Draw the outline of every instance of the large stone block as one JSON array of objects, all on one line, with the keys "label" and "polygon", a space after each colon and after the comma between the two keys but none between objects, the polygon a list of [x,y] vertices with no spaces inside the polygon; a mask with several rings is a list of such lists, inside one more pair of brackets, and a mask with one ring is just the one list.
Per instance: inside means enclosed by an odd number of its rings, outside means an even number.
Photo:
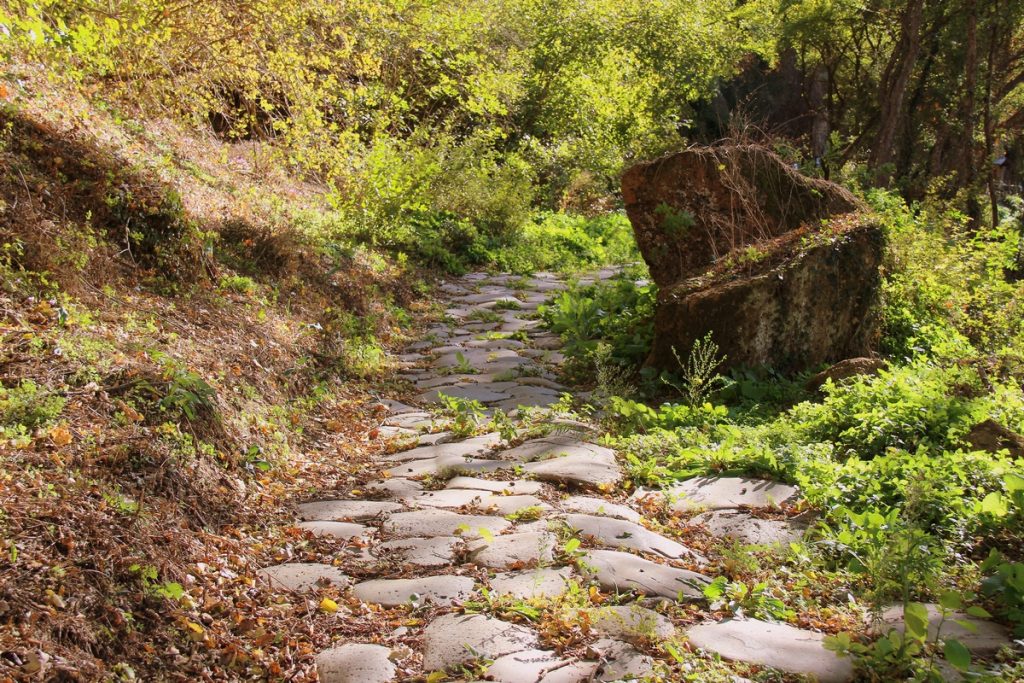
[{"label": "large stone block", "polygon": [[865,215],[858,200],[840,185],[803,176],[767,149],[751,144],[689,149],[630,169],[623,175],[623,195],[641,252],[659,289],[655,323],[655,340],[648,364],[678,371],[674,348],[684,360],[696,342],[709,332],[727,358],[723,367],[766,365],[785,371],[797,371],[855,356],[867,355],[877,335],[876,307],[884,239],[881,228]]},{"label": "large stone block", "polygon": [[660,290],[655,315],[655,339],[647,364],[678,371],[673,348],[684,361],[694,344],[710,332],[726,360],[721,368],[766,365],[787,373],[814,368],[826,363],[869,354],[878,334],[877,302],[880,282],[879,269],[883,253],[882,228],[866,220],[839,234],[826,237],[816,236],[811,245],[801,244],[791,253],[770,255],[778,261],[751,273],[733,273],[731,277],[713,278],[710,284],[699,278]]}]

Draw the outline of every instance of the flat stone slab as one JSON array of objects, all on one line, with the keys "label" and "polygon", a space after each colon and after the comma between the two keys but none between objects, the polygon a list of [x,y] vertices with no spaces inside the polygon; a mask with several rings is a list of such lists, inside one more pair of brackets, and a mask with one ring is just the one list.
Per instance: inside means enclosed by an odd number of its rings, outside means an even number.
[{"label": "flat stone slab", "polygon": [[309,521],[296,524],[299,528],[310,531],[317,536],[330,536],[339,539],[363,538],[368,531],[367,527],[359,524],[347,522],[323,521]]},{"label": "flat stone slab", "polygon": [[504,655],[535,649],[538,643],[537,635],[530,629],[494,618],[478,614],[472,615],[447,614],[434,619],[422,632],[423,652],[423,669],[428,672],[447,669],[468,660],[483,658],[495,660]]},{"label": "flat stone slab", "polygon": [[566,592],[568,582],[573,578],[573,571],[571,567],[564,567],[556,569],[545,568],[496,574],[489,582],[492,592],[499,595],[506,594],[511,595],[519,599],[550,598],[558,597]]},{"label": "flat stone slab", "polygon": [[343,521],[347,520],[362,521],[402,510],[405,507],[398,503],[382,501],[348,500],[326,500],[305,503],[298,505],[300,519],[304,521]]},{"label": "flat stone slab", "polygon": [[440,394],[468,400],[474,400],[483,403],[492,403],[511,398],[509,394],[495,391],[483,385],[475,384],[464,384],[451,386],[440,386],[417,396],[417,400],[424,403],[435,403],[440,402]]},{"label": "flat stone slab", "polygon": [[411,461],[397,465],[387,471],[388,475],[396,477],[419,477],[429,475],[441,477],[447,477],[470,474],[492,472],[497,470],[510,468],[513,464],[506,461],[487,458],[477,458],[452,455],[445,455],[440,457]]},{"label": "flat stone slab", "polygon": [[551,671],[547,673],[540,679],[539,683],[589,683],[595,680],[600,666],[599,662],[593,661],[579,661],[572,662],[560,668]]},{"label": "flat stone slab", "polygon": [[385,683],[394,680],[397,669],[390,659],[391,649],[377,645],[350,643],[322,651],[316,657],[316,666],[320,683]]},{"label": "flat stone slab", "polygon": [[[380,402],[385,408],[390,415],[395,415],[418,412],[419,409],[398,401],[390,399],[382,399]],[[421,358],[417,353],[416,358]]]},{"label": "flat stone slab", "polygon": [[469,550],[471,561],[483,566],[498,569],[506,569],[541,562],[552,562],[553,552],[558,540],[552,533],[543,531],[508,534],[481,540],[470,545]]},{"label": "flat stone slab", "polygon": [[634,604],[635,605],[610,606],[587,610],[591,630],[618,640],[631,641],[656,641],[668,639],[675,635],[676,629],[671,621],[657,612]]},{"label": "flat stone slab", "polygon": [[624,505],[612,503],[600,498],[584,496],[572,496],[560,502],[560,507],[565,511],[623,519],[635,523],[639,523],[641,516],[638,512]]},{"label": "flat stone slab", "polygon": [[431,427],[436,419],[432,413],[422,411],[420,412],[406,413],[387,418],[384,422],[385,425],[390,426],[416,430]]},{"label": "flat stone slab", "polygon": [[826,650],[823,645],[824,634],[801,629],[786,624],[772,623],[752,619],[744,620],[729,619],[718,623],[698,625],[689,629],[686,634],[690,642],[695,646],[718,654],[725,659],[767,666],[791,673],[814,677],[821,683],[845,683],[853,678],[854,667],[851,659]]},{"label": "flat stone slab", "polygon": [[502,656],[496,659],[487,669],[487,680],[499,683],[536,683],[546,672],[563,667],[572,661],[560,658],[555,652],[531,649]]},{"label": "flat stone slab", "polygon": [[495,404],[497,408],[507,411],[517,410],[521,408],[547,408],[557,403],[560,397],[547,394],[538,394],[526,394],[501,401]]},{"label": "flat stone slab", "polygon": [[533,495],[541,492],[544,486],[538,481],[519,480],[504,481],[498,480],[490,480],[471,477],[460,476],[452,479],[448,482],[446,488],[453,489],[473,489],[498,493],[507,492],[517,494],[528,494]]},{"label": "flat stone slab", "polygon": [[653,673],[654,665],[654,659],[635,649],[631,644],[616,640],[602,639],[593,644],[590,649],[595,652],[600,653],[603,663],[595,680],[604,682],[619,681],[633,681],[639,679],[645,679]]},{"label": "flat stone slab", "polygon": [[492,495],[483,498],[478,505],[482,510],[493,511],[502,515],[510,515],[528,508],[538,508],[542,510],[550,510],[552,507],[536,496],[528,495]]},{"label": "flat stone slab", "polygon": [[797,495],[797,489],[793,486],[766,480],[735,477],[697,477],[678,484],[658,495],[667,495],[674,510],[683,512],[699,508],[706,508],[710,510],[732,509],[744,506],[757,507],[765,507],[774,506],[790,500]]},{"label": "flat stone slab", "polygon": [[456,508],[471,504],[477,505],[481,503],[483,499],[492,496],[490,492],[468,489],[441,489],[443,490],[424,491],[408,499],[409,504],[416,506],[442,508]]},{"label": "flat stone slab", "polygon": [[498,338],[499,339],[472,340],[466,343],[466,347],[471,348],[480,348],[489,350],[502,349],[518,350],[524,348],[525,344],[519,340]]},{"label": "flat stone slab", "polygon": [[[961,612],[950,613],[942,622],[940,606],[933,604],[925,604],[929,615],[928,638],[933,641],[940,632],[943,638],[949,638],[958,640],[973,653],[981,656],[995,654],[1001,647],[1011,645],[1011,635],[1009,630],[999,624],[983,619],[973,617]],[[892,605],[881,614],[881,624],[875,627],[874,631],[884,634],[893,629],[902,633],[905,628],[902,605]],[[968,628],[956,622],[965,622],[971,624],[974,629]],[[941,633],[938,628],[941,620]]]},{"label": "flat stone slab", "polygon": [[492,350],[468,349],[444,353],[432,362],[431,366],[438,369],[449,368],[472,368],[476,370],[484,370],[490,364],[500,361],[505,361],[515,364],[526,363],[527,359],[520,357],[513,349],[500,349]]},{"label": "flat stone slab", "polygon": [[553,458],[577,455],[600,456],[614,461],[614,450],[590,443],[572,436],[565,435],[545,437],[529,440],[511,449],[505,450],[499,454],[504,459],[522,463]]},{"label": "flat stone slab", "polygon": [[623,474],[613,456],[585,454],[577,454],[528,463],[522,466],[522,470],[539,480],[583,487],[600,488],[611,487],[621,481]]},{"label": "flat stone slab", "polygon": [[380,544],[375,555],[386,557],[393,557],[405,563],[425,567],[447,566],[453,564],[455,560],[455,552],[462,540],[457,537],[449,536],[439,537],[418,537],[388,541]]},{"label": "flat stone slab", "polygon": [[569,514],[564,517],[566,524],[584,536],[591,538],[602,545],[613,548],[628,548],[636,551],[660,555],[669,559],[691,558],[703,563],[705,559],[678,542],[660,535],[632,522],[612,518],[579,514]]},{"label": "flat stone slab", "polygon": [[257,572],[259,576],[267,578],[272,586],[300,592],[318,588],[327,585],[334,585],[344,589],[350,584],[350,578],[340,569],[330,565],[315,563],[287,563],[261,569]]},{"label": "flat stone slab", "polygon": [[473,594],[474,580],[469,576],[437,575],[407,579],[376,579],[355,584],[352,588],[353,595],[362,601],[390,607],[412,602],[419,603],[430,602],[437,605],[448,605],[465,600]]},{"label": "flat stone slab", "polygon": [[446,456],[469,457],[485,453],[500,444],[500,436],[495,432],[463,440],[417,447],[388,456],[384,460],[396,462],[402,462],[435,458]]},{"label": "flat stone slab", "polygon": [[400,477],[377,480],[369,482],[365,485],[365,489],[371,491],[380,491],[394,497],[398,498],[410,495],[422,490],[422,484],[413,480]]},{"label": "flat stone slab", "polygon": [[552,380],[541,377],[523,377],[516,379],[517,383],[521,385],[545,387],[554,390],[559,393],[567,392],[570,390],[565,386]]},{"label": "flat stone slab", "polygon": [[805,525],[779,520],[771,520],[756,518],[745,512],[734,510],[715,510],[699,514],[690,520],[689,526],[702,525],[713,535],[717,537],[738,540],[744,543],[756,545],[764,545],[787,544],[799,541],[803,536],[806,529]]},{"label": "flat stone slab", "polygon": [[646,595],[677,599],[680,595],[684,598],[703,599],[703,586],[711,582],[710,578],[695,572],[656,563],[629,553],[603,550],[590,550],[582,559],[581,569],[598,581],[603,588],[610,590],[636,590]]},{"label": "flat stone slab", "polygon": [[387,532],[401,538],[433,536],[460,536],[464,538],[479,538],[479,529],[485,529],[495,536],[511,526],[510,522],[500,517],[480,515],[464,515],[444,510],[430,509],[393,514],[385,523],[383,529]]}]

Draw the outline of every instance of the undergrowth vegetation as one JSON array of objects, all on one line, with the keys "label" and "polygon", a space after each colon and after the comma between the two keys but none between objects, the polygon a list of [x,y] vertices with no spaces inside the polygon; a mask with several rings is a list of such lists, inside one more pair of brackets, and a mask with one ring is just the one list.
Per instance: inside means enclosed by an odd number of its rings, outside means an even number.
[{"label": "undergrowth vegetation", "polygon": [[[739,369],[722,376],[715,369],[720,359],[713,338],[699,340],[692,349],[677,349],[678,371],[658,374],[641,365],[652,334],[653,289],[634,272],[601,284],[573,289],[554,297],[543,313],[547,324],[566,339],[569,373],[596,386],[592,399],[605,411],[606,440],[623,454],[635,486],[656,486],[704,474],[761,476],[797,484],[808,505],[821,515],[806,549],[816,570],[851,575],[857,597],[874,613],[895,602],[914,612],[916,602],[940,601],[950,609],[992,613],[1024,634],[1019,592],[1024,562],[1024,453],[1017,444],[984,442],[972,431],[993,422],[1019,434],[1024,428],[1024,376],[1021,372],[1021,286],[1013,275],[1018,244],[1017,211],[1006,211],[996,229],[968,232],[963,215],[938,205],[908,206],[888,193],[874,192],[867,197],[888,231],[889,247],[884,283],[884,370],[813,388],[807,374],[785,378],[766,368]],[[852,652],[876,676],[932,675],[932,651],[943,646],[907,616],[907,634],[865,646],[844,636],[830,646]],[[946,646],[947,659],[957,668],[969,668],[956,642]],[[714,593],[719,600],[729,593],[723,584]]]}]

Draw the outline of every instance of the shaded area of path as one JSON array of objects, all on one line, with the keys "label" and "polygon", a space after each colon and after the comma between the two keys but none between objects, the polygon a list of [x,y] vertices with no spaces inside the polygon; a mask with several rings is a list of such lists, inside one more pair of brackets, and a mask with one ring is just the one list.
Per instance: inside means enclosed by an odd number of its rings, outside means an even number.
[{"label": "shaded area of path", "polygon": [[[373,683],[413,678],[444,669],[454,674],[450,680],[488,680],[512,683],[563,683],[641,679],[659,672],[659,642],[681,636],[681,629],[657,610],[660,602],[703,600],[702,589],[712,578],[702,573],[705,558],[685,545],[645,527],[642,511],[652,497],[672,506],[697,506],[706,510],[701,521],[712,533],[758,543],[799,538],[800,530],[785,523],[754,518],[747,510],[793,499],[797,491],[783,484],[734,478],[696,478],[668,491],[640,491],[628,500],[617,494],[624,474],[615,452],[594,442],[594,426],[549,410],[569,388],[561,385],[553,369],[563,361],[558,338],[541,328],[536,308],[565,284],[550,274],[525,278],[472,274],[443,286],[450,324],[437,324],[400,359],[408,366],[403,376],[420,391],[412,405],[385,400],[387,416],[380,429],[408,447],[381,458],[379,469],[356,496],[310,502],[299,506],[299,526],[349,542],[335,565],[294,563],[265,568],[262,573],[281,589],[303,591],[330,582],[349,589],[360,602],[385,608],[406,605],[422,616],[369,643],[354,643],[345,637],[316,657],[321,680],[331,683]],[[825,683],[850,679],[851,663],[824,650],[819,633],[752,620],[693,625],[688,634],[693,644],[722,656],[815,676]],[[465,604],[555,597],[591,584],[608,593],[632,596],[614,606],[578,608],[574,621],[585,626],[586,646],[559,652],[550,632],[497,618],[484,609],[464,610]],[[439,393],[476,401],[509,414],[520,432],[531,437],[506,443],[497,432],[459,439],[436,428],[445,423],[435,414]],[[608,269],[593,276],[606,279],[616,272]]]}]

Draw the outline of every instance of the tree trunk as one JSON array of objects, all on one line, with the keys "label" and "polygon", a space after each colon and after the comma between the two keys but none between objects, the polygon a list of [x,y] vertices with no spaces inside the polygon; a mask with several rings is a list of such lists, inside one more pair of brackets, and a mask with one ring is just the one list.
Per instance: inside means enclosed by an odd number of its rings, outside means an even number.
[{"label": "tree trunk", "polygon": [[831,174],[827,162],[826,157],[830,132],[830,127],[827,100],[830,87],[830,71],[824,63],[819,63],[813,73],[808,96],[809,103],[813,118],[811,125],[811,140],[812,152],[816,162],[820,167],[823,175],[827,180]]},{"label": "tree trunk", "polygon": [[976,0],[969,0],[966,4],[967,15],[965,49],[965,86],[961,104],[960,118],[962,129],[962,145],[959,149],[957,167],[958,185],[968,190],[966,212],[971,221],[971,225],[976,229],[981,225],[981,209],[975,185],[977,176],[976,170],[977,156],[975,152],[974,137],[977,125],[976,118],[976,101],[978,64],[977,45],[977,21]]},{"label": "tree trunk", "polygon": [[888,167],[893,158],[895,138],[908,85],[921,49],[921,29],[923,21],[923,0],[910,0],[901,17],[900,37],[892,52],[880,85],[879,100],[879,124],[869,162],[875,171],[876,181],[883,186],[891,181],[891,171]]}]

